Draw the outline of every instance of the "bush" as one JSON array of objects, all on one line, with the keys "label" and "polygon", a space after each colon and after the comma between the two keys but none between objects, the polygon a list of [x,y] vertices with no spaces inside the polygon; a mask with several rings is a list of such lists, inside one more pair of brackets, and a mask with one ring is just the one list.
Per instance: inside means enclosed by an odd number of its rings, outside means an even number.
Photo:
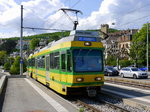
[{"label": "bush", "polygon": [[20,57],[18,56],[15,60],[13,64],[10,69],[10,73],[12,74],[16,74],[16,75],[20,73]]},{"label": "bush", "polygon": [[105,61],[106,65],[112,66],[115,66],[116,64],[116,57],[112,56],[108,56],[107,60],[105,60],[106,62]]},{"label": "bush", "polygon": [[11,65],[10,62],[6,62],[4,65],[4,70],[10,70]]},{"label": "bush", "polygon": [[[20,72],[20,57],[18,56],[15,60],[13,64],[10,69],[10,73],[13,75],[18,75]],[[27,69],[26,70],[26,65],[27,64],[23,63],[23,71],[24,73]]]}]

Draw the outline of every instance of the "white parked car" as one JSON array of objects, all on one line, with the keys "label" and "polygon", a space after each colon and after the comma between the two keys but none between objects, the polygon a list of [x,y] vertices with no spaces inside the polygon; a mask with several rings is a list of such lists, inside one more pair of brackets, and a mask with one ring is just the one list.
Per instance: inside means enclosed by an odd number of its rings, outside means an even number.
[{"label": "white parked car", "polygon": [[133,77],[134,79],[139,78],[148,78],[148,74],[146,72],[142,71],[139,69],[135,67],[125,67],[127,68],[122,68],[119,73],[120,76],[123,77]]}]

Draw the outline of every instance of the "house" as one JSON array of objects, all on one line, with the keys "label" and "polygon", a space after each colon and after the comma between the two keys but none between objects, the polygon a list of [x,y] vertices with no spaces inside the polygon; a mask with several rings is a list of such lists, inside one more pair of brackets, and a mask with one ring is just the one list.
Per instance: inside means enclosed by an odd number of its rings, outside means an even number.
[{"label": "house", "polygon": [[129,60],[129,56],[128,55],[130,51],[130,47],[132,42],[132,36],[139,30],[135,29],[129,29],[127,30],[121,30],[117,32],[112,33],[108,33],[109,37],[110,38],[108,38],[104,41],[103,42],[105,49],[105,59],[109,58],[108,57],[108,55],[117,56],[120,58],[128,58]]}]

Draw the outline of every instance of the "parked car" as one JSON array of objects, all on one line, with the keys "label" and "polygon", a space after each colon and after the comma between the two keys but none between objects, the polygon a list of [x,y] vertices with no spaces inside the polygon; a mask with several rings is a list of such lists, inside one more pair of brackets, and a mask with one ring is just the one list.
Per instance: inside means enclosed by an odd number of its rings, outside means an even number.
[{"label": "parked car", "polygon": [[119,73],[120,76],[123,77],[133,77],[134,79],[139,78],[148,78],[148,74],[146,72],[142,71],[139,69],[135,67],[125,67],[127,68],[122,68]]},{"label": "parked car", "polygon": [[117,70],[110,66],[105,66],[104,70],[104,74],[110,76],[118,75],[119,73]]},{"label": "parked car", "polygon": [[138,68],[142,71],[147,71],[147,67],[142,66],[143,67]]}]

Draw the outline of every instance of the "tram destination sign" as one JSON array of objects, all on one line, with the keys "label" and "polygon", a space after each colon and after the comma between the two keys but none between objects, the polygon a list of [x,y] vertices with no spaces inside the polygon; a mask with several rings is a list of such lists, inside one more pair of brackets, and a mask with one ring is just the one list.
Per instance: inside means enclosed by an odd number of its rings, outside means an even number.
[{"label": "tram destination sign", "polygon": [[87,41],[96,42],[96,37],[78,37],[78,40],[81,41]]}]

